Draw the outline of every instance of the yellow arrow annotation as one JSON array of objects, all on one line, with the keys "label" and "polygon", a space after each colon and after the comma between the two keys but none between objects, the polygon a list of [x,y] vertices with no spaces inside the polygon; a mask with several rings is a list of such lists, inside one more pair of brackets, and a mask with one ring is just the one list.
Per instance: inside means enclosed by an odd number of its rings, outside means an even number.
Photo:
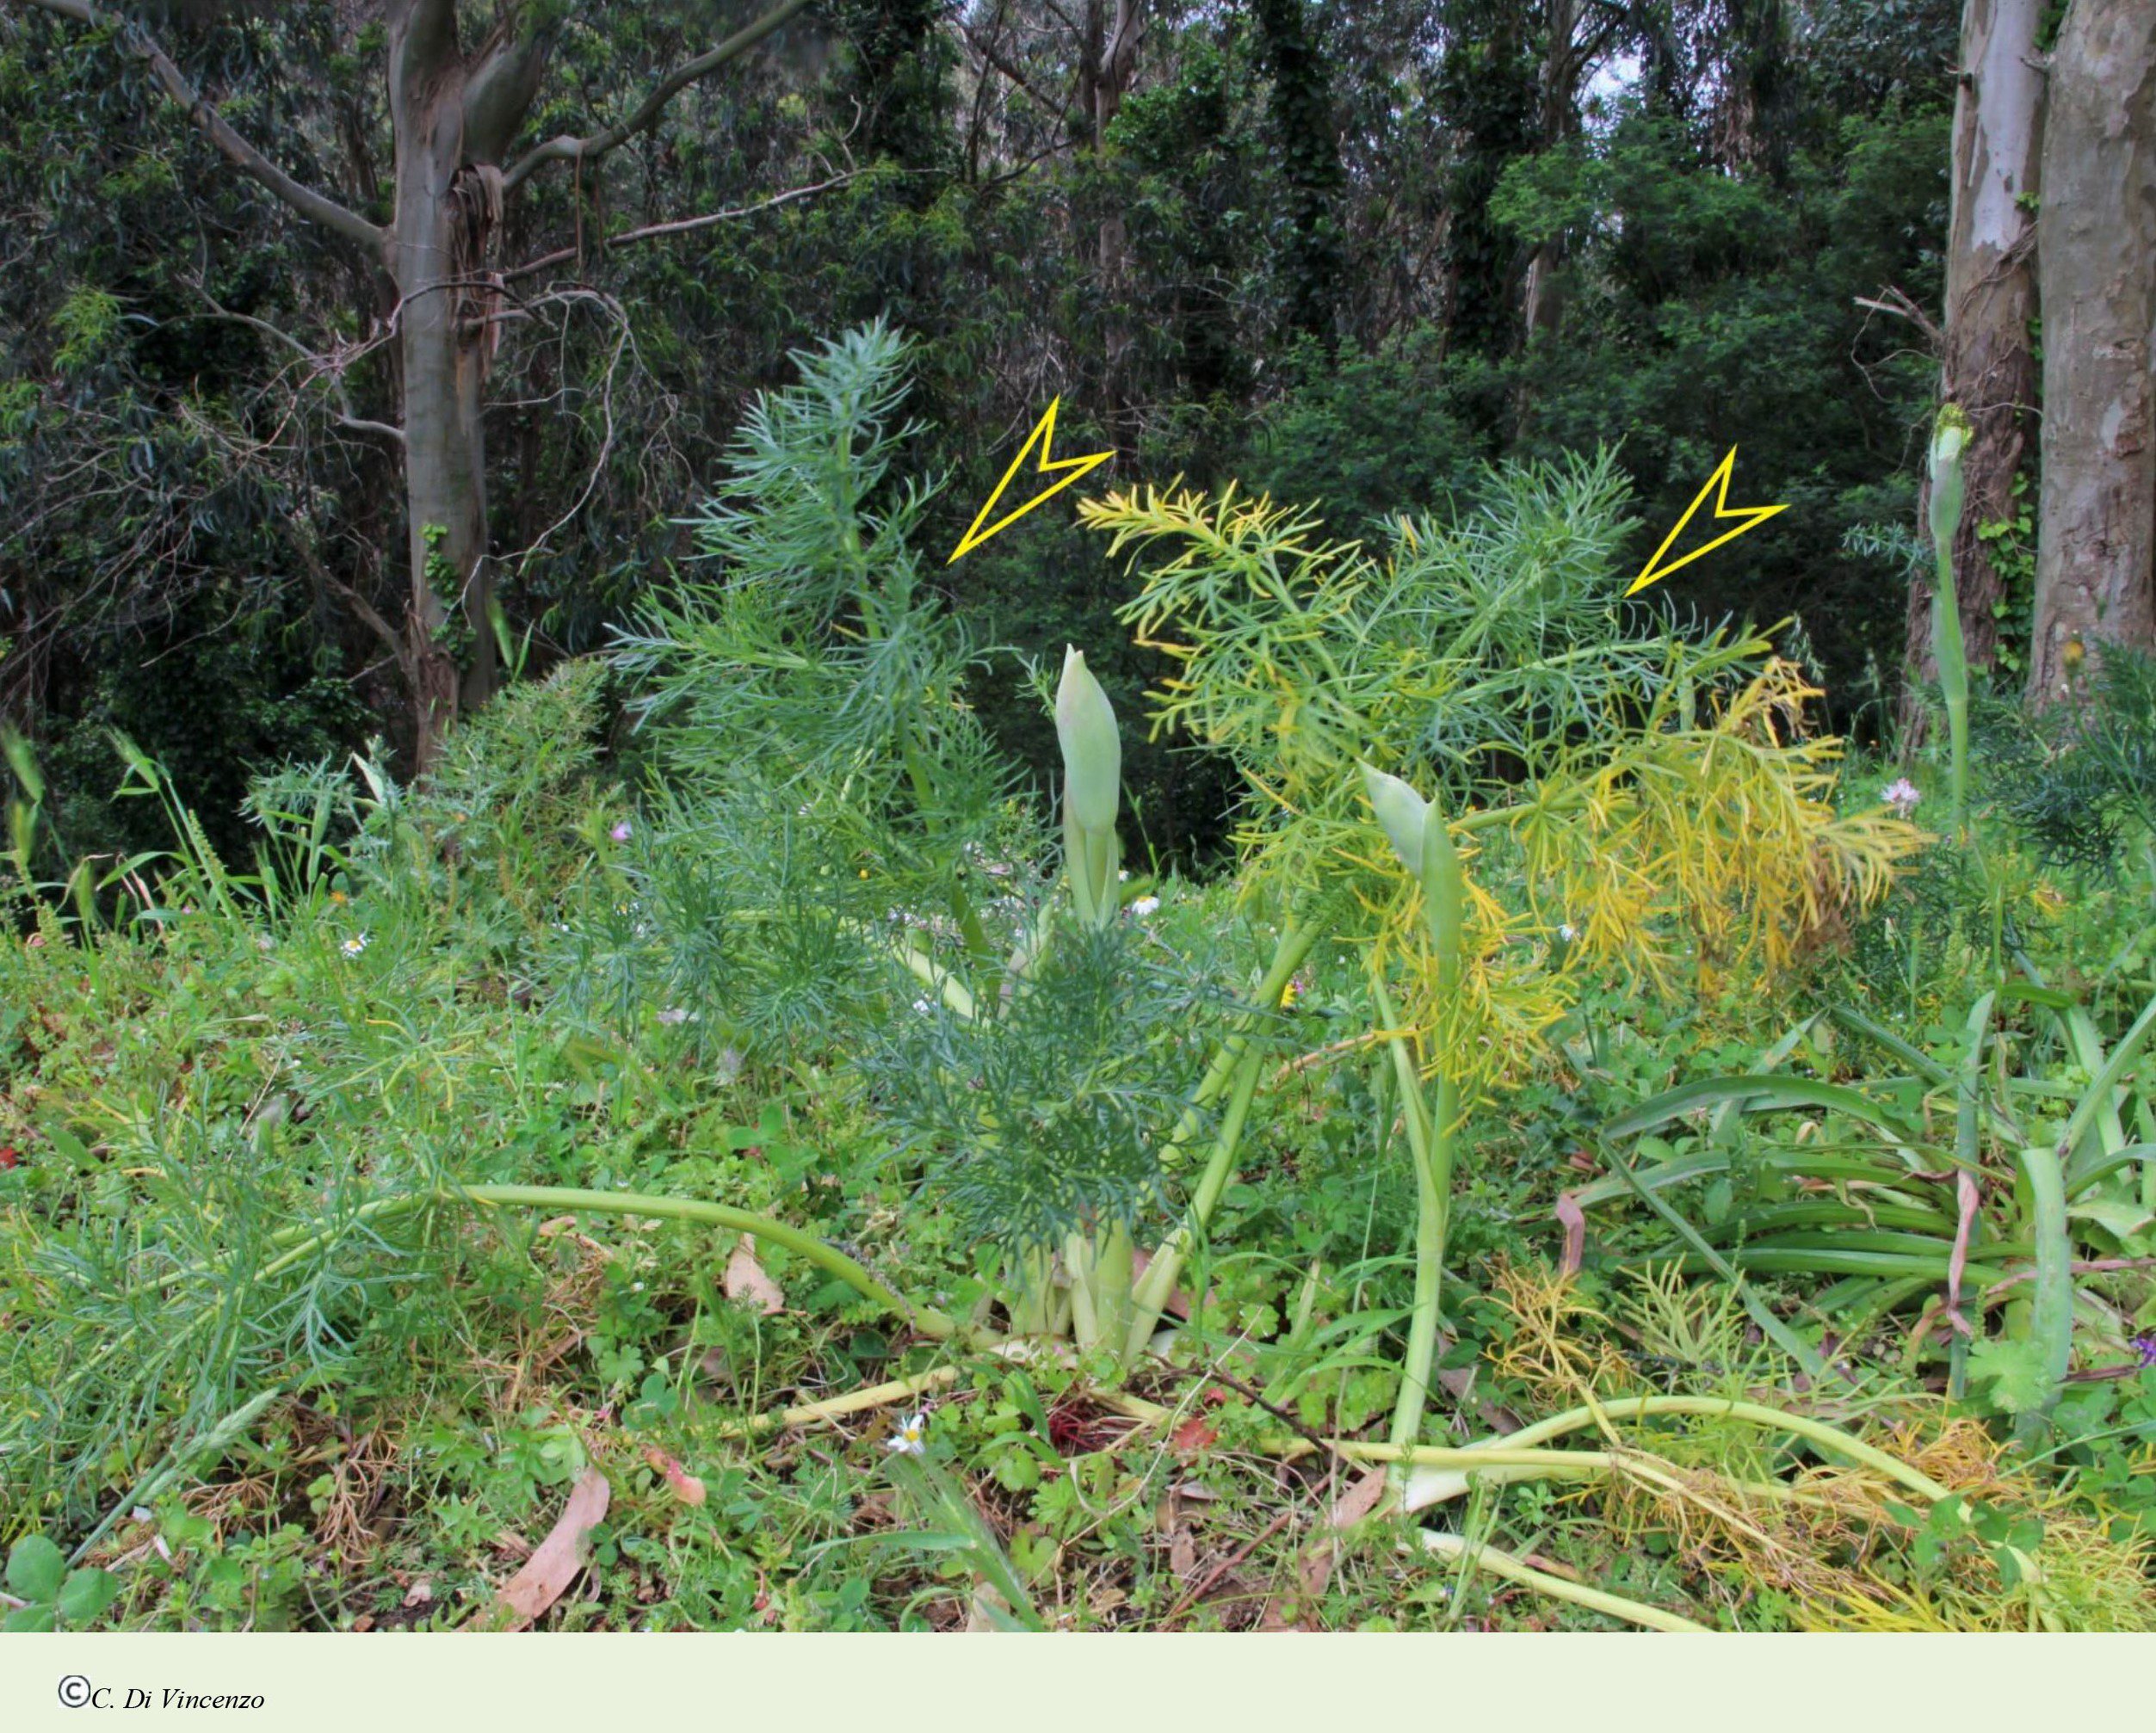
[{"label": "yellow arrow annotation", "polygon": [[[1626,593],[1633,595],[1680,568],[1751,530],[1759,523],[1787,509],[1786,504],[1733,509],[1727,508],[1727,498],[1737,449],[1733,445]],[[1743,520],[1711,541],[1665,566],[1661,563],[1712,491],[1716,492],[1713,516],[1717,520]]]},{"label": "yellow arrow annotation", "polygon": [[[1115,454],[1112,450],[1053,461],[1050,456],[1059,396],[1052,402],[947,562],[951,564],[1057,493],[1078,481]],[[1038,472],[1042,475],[1060,474],[1060,479],[984,528],[985,522],[1037,443],[1039,448]]]}]

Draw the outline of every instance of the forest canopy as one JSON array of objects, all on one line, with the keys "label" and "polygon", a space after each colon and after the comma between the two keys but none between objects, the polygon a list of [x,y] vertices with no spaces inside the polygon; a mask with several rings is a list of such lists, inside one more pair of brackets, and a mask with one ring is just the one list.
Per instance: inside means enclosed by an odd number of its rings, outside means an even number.
[{"label": "forest canopy", "polygon": [[[684,518],[755,390],[782,380],[788,352],[874,316],[914,336],[932,537],[953,542],[1051,396],[1068,449],[1115,449],[1102,484],[1177,475],[1313,504],[1344,537],[1386,513],[1470,506],[1489,460],[1612,449],[1629,482],[1640,558],[1728,447],[1788,510],[1730,560],[1698,564],[1665,589],[1678,608],[1767,623],[1795,616],[1843,717],[1875,729],[1901,691],[1901,603],[1937,366],[1918,318],[1940,299],[1957,18],[1946,2],[1307,5],[784,4],[30,4],[0,7],[0,195],[20,243],[0,265],[0,704],[44,743],[57,822],[84,847],[142,837],[110,801],[112,726],[154,749],[227,836],[249,766],[387,735],[406,760],[500,682],[500,644],[524,644],[530,670],[588,651],[692,552]],[[1132,695],[1152,664],[1105,644],[1113,586],[1065,511],[1039,514],[937,577],[983,638],[1040,658],[1068,639],[1099,642],[1110,689]],[[1133,763],[1150,837],[1173,853],[1208,846],[1223,818],[1219,773],[1141,744]],[[2026,658],[2030,529],[2010,515],[1985,544],[2013,574],[1998,626],[2008,663]],[[409,81],[462,102],[460,147],[427,164]],[[1042,769],[1047,737],[1015,716],[998,725]]]}]

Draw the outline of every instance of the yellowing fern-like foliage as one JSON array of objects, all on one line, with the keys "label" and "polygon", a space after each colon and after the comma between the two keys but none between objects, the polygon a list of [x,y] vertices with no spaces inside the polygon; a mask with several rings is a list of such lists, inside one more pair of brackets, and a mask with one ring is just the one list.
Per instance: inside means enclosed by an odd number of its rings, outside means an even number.
[{"label": "yellowing fern-like foliage", "polygon": [[[1923,836],[1882,809],[1842,816],[1834,807],[1838,742],[1807,734],[1805,709],[1819,694],[1763,633],[1628,632],[1612,569],[1622,487],[1606,462],[1502,475],[1493,505],[1455,527],[1401,519],[1382,552],[1322,539],[1315,515],[1259,498],[1146,488],[1080,505],[1082,519],[1141,564],[1140,591],[1123,612],[1140,641],[1174,657],[1178,669],[1152,694],[1154,731],[1181,731],[1232,757],[1249,791],[1238,829],[1247,891],[1302,893],[1345,882],[1365,912],[1374,965],[1405,967],[1404,1000],[1429,1064],[1458,1080],[1468,1099],[1504,1076],[1563,1011],[1578,964],[1616,964],[1665,991],[1682,955],[1707,968],[1789,965],[1810,931],[1880,897]],[[1356,767],[1362,761],[1430,790],[1471,869],[1459,990],[1437,991],[1415,889],[1372,823]],[[1510,908],[1487,887],[1504,881],[1521,886]],[[1510,869],[1501,876],[1472,870],[1498,857]]]},{"label": "yellowing fern-like foliage", "polygon": [[1573,928],[1587,955],[1631,963],[1665,988],[1677,927],[1688,925],[1702,954],[1732,965],[1754,960],[1781,967],[1793,961],[1796,939],[1840,910],[1875,903],[1890,886],[1895,867],[1924,838],[1883,808],[1841,816],[1832,805],[1839,742],[1802,733],[1803,706],[1819,694],[1789,661],[1774,657],[1696,726],[1634,731],[1612,741],[1573,747],[1525,799],[1492,815],[1520,842],[1530,887],[1550,920]]}]

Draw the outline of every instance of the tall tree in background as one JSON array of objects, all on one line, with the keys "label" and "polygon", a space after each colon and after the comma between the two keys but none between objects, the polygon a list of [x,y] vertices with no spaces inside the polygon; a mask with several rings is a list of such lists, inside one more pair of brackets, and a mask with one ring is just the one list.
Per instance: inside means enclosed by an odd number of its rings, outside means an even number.
[{"label": "tall tree in background", "polygon": [[[351,247],[381,285],[361,323],[393,350],[398,391],[395,423],[355,422],[401,448],[411,589],[403,623],[395,626],[355,597],[396,657],[411,696],[416,757],[423,768],[458,708],[485,701],[496,683],[484,416],[489,367],[503,332],[504,275],[497,246],[513,200],[534,175],[558,167],[582,176],[615,149],[652,126],[680,91],[728,65],[806,8],[808,0],[782,0],[714,46],[666,71],[632,110],[610,125],[561,133],[518,151],[521,136],[541,100],[573,7],[550,0],[498,0],[484,30],[460,26],[455,0],[382,0],[374,11],[386,32],[386,94],[392,151],[391,207],[385,222],[301,182],[225,118],[216,102],[141,22],[100,0],[6,0],[111,33],[234,169]],[[310,358],[323,373],[341,375],[349,361]],[[287,332],[281,339],[306,354],[307,347]]]},{"label": "tall tree in background", "polygon": [[[1601,66],[1629,20],[1629,7],[1606,0],[1547,0],[1543,10],[1543,46],[1539,82],[1539,143],[1543,151],[1557,149],[1580,133],[1582,87]],[[1557,330],[1562,313],[1558,276],[1565,255],[1565,236],[1557,233],[1540,238],[1527,262],[1523,281],[1522,334],[1523,343]]]},{"label": "tall tree in background", "polygon": [[2034,638],[2027,697],[2041,708],[2069,694],[2079,658],[2105,643],[2156,648],[2156,377],[2152,377],[2151,332],[2156,330],[2156,6],[2145,0],[2072,0],[2053,55],[2043,154],[2044,195],[2038,227],[2044,323],[2042,476]]},{"label": "tall tree in background", "polygon": [[1448,277],[1447,341],[1485,355],[1500,355],[1511,348],[1517,335],[1517,244],[1490,213],[1490,199],[1509,163],[1534,151],[1541,138],[1542,77],[1524,7],[1491,8],[1468,0],[1450,0],[1445,7],[1446,41],[1437,75],[1438,104],[1453,135],[1454,167],[1447,188],[1449,215],[1442,252]]},{"label": "tall tree in background", "polygon": [[[1087,0],[1080,69],[1079,109],[1090,126],[1090,144],[1097,163],[1105,159],[1109,149],[1109,130],[1135,76],[1146,9],[1142,0]],[[1097,232],[1097,259],[1103,297],[1118,302],[1127,291],[1128,237],[1127,215],[1119,201],[1103,215]],[[1105,334],[1106,385],[1112,398],[1124,391],[1131,337],[1127,320],[1118,315],[1109,318]]]},{"label": "tall tree in background", "polygon": [[1288,197],[1288,229],[1282,266],[1288,292],[1286,324],[1294,331],[1325,336],[1334,329],[1344,260],[1337,204],[1344,182],[1333,101],[1331,73],[1307,0],[1252,0],[1260,62],[1271,82],[1271,123]]},{"label": "tall tree in background", "polygon": [[[1974,430],[1962,459],[1966,501],[1952,552],[1965,652],[1972,667],[1990,668],[1996,658],[1999,629],[1995,610],[2005,588],[1980,528],[2012,516],[2012,485],[2022,464],[2038,391],[2031,327],[2037,308],[2036,213],[2042,148],[2045,82],[2037,43],[2046,0],[1966,0],[1954,125],[1940,395],[1968,413]],[[1922,569],[1911,583],[1905,657],[1911,673],[1904,722],[1915,721],[1914,694],[1934,676],[1930,621],[1934,592]]]}]

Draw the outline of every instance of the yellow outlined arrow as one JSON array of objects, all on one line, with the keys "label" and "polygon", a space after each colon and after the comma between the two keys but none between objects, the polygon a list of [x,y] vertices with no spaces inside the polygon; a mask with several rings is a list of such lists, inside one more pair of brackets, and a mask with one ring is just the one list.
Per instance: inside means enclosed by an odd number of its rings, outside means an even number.
[{"label": "yellow outlined arrow", "polygon": [[[1633,595],[1684,565],[1744,533],[1787,508],[1785,503],[1756,508],[1728,509],[1726,501],[1738,447],[1733,447],[1625,594]],[[1717,490],[1714,512],[1715,520],[1739,519],[1743,521],[1701,547],[1664,567],[1659,564],[1675,544],[1711,492]]]},{"label": "yellow outlined arrow", "polygon": [[[1050,456],[1059,396],[1052,402],[947,562],[950,564],[1009,526],[1033,509],[1078,480],[1115,454],[1112,450],[1053,461]],[[1062,478],[983,529],[984,523],[1036,444],[1039,447],[1038,472],[1042,475],[1060,474]]]}]

